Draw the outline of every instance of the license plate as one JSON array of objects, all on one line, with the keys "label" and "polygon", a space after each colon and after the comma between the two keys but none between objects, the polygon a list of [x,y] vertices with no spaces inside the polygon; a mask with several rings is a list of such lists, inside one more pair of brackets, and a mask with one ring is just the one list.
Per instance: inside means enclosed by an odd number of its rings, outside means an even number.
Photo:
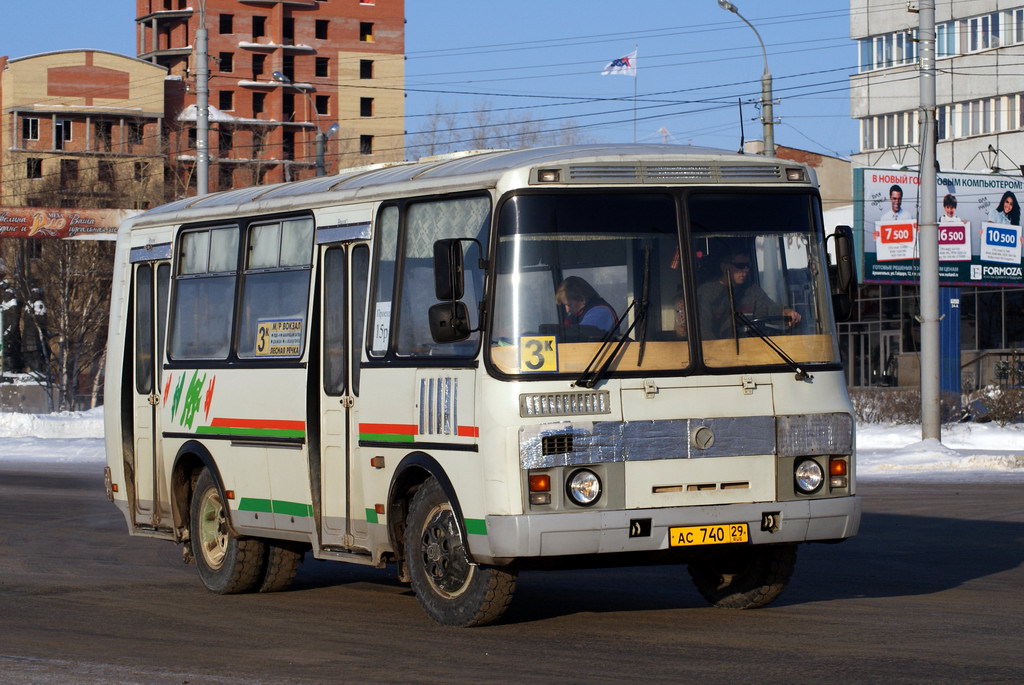
[{"label": "license plate", "polygon": [[736,524],[728,524],[676,527],[670,528],[669,533],[670,546],[694,546],[718,544],[743,543],[749,541],[748,528],[746,522]]}]

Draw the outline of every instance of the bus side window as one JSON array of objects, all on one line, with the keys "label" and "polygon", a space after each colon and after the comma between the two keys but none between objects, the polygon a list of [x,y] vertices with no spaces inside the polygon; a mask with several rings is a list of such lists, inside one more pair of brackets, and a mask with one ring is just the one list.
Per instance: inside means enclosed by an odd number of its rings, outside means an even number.
[{"label": "bus side window", "polygon": [[360,362],[363,338],[365,327],[366,299],[369,271],[369,248],[365,245],[357,245],[353,250],[351,259],[352,279],[351,305],[352,309],[351,322],[350,359],[352,371],[352,385],[351,394],[359,396]]},{"label": "bus side window", "polygon": [[323,332],[323,383],[325,393],[330,396],[339,396],[344,393],[346,372],[345,365],[344,333],[346,313],[345,302],[345,253],[341,247],[332,247],[325,251],[323,265],[324,270],[323,287],[324,315]]},{"label": "bus side window", "polygon": [[475,354],[480,333],[474,331],[467,340],[446,344],[435,343],[430,333],[427,310],[439,301],[435,298],[433,267],[433,245],[437,240],[449,238],[465,238],[479,241],[480,247],[470,240],[463,242],[465,273],[465,293],[462,299],[469,311],[471,328],[478,328],[479,302],[482,296],[483,272],[478,267],[481,246],[485,251],[490,217],[490,201],[488,197],[479,196],[413,203],[407,208],[402,275],[402,299],[398,324],[397,353],[403,356],[424,356],[428,355],[463,356]]},{"label": "bus side window", "polygon": [[238,231],[236,225],[184,232],[179,241],[178,269],[174,285],[174,305],[169,344],[169,356],[174,359],[226,359],[229,353],[231,324],[234,316],[235,286],[237,277]]},{"label": "bus side window", "polygon": [[374,296],[370,306],[369,314],[371,318],[368,334],[369,355],[379,357],[387,352],[390,335],[391,314],[394,285],[399,219],[399,209],[395,206],[386,206],[380,212],[378,218],[376,252],[375,258],[376,266]]},{"label": "bus side window", "polygon": [[142,264],[137,268],[135,298],[136,307],[135,320],[135,361],[136,391],[140,394],[151,394],[153,386],[152,370],[153,348],[153,315],[152,311],[153,297],[153,276],[152,267],[148,264]]},{"label": "bus side window", "polygon": [[239,357],[262,359],[302,356],[307,327],[306,322],[308,307],[313,238],[313,219],[304,218],[250,225],[247,246],[247,262],[243,276],[241,309],[238,332],[237,352]]}]

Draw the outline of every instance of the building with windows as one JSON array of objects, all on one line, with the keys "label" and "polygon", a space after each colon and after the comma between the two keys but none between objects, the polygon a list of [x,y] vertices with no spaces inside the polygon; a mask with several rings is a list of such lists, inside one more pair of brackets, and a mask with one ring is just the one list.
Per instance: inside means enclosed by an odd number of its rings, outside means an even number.
[{"label": "building with windows", "polygon": [[[972,170],[1012,176],[1019,180],[1024,170],[1024,84],[1019,75],[1024,54],[1024,0],[936,0],[937,161],[941,171]],[[918,14],[911,10],[918,4],[885,0],[851,0],[851,37],[858,43],[858,72],[851,77],[851,111],[860,124],[859,151],[851,157],[855,167],[878,167],[916,171],[919,161]],[[919,301],[917,287],[877,284],[863,284],[852,322],[844,325],[844,351],[850,359],[851,385],[893,384],[912,385],[918,382],[917,366]],[[965,385],[1014,381],[1016,351],[1024,348],[1024,287],[962,287],[959,294],[961,357]]]},{"label": "building with windows", "polygon": [[[318,131],[326,134],[335,123],[339,131],[326,141],[325,160],[328,173],[343,168],[404,158],[404,0],[204,0],[209,54],[210,156],[209,186],[211,190],[305,178],[315,175]],[[168,68],[168,137],[171,147],[170,158],[183,194],[193,187],[196,131],[194,42],[200,19],[200,3],[193,0],[137,0],[137,51],[140,58]]]},{"label": "building with windows", "polygon": [[138,59],[96,50],[69,50],[11,59],[0,56],[0,133],[4,141],[0,148],[0,206],[127,208],[143,209],[164,200],[160,182],[163,177],[162,148],[165,68]]}]

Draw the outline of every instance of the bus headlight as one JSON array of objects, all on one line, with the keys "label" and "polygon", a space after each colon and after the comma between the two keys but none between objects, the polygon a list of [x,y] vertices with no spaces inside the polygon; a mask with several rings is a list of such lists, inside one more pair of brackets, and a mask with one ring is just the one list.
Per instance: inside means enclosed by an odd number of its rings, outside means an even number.
[{"label": "bus headlight", "polygon": [[600,479],[595,472],[586,469],[580,469],[571,474],[567,482],[566,489],[571,500],[577,505],[586,507],[594,504],[600,499],[602,488]]},{"label": "bus headlight", "polygon": [[822,468],[814,459],[805,459],[797,463],[794,471],[795,483],[799,491],[806,494],[812,494],[818,491],[821,487],[824,481],[824,473]]}]

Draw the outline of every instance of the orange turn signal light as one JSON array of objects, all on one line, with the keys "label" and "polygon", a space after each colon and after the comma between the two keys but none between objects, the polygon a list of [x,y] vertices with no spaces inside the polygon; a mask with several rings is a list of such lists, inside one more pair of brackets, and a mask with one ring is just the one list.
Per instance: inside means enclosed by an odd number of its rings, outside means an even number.
[{"label": "orange turn signal light", "polygon": [[112,492],[116,493],[119,492],[119,487],[117,483],[113,483],[112,482],[111,487]]},{"label": "orange turn signal light", "polygon": [[549,492],[551,488],[551,478],[549,474],[534,474],[529,476],[529,488],[530,492]]},{"label": "orange turn signal light", "polygon": [[847,475],[847,459],[834,457],[829,460],[829,474],[832,476],[843,476]]}]

